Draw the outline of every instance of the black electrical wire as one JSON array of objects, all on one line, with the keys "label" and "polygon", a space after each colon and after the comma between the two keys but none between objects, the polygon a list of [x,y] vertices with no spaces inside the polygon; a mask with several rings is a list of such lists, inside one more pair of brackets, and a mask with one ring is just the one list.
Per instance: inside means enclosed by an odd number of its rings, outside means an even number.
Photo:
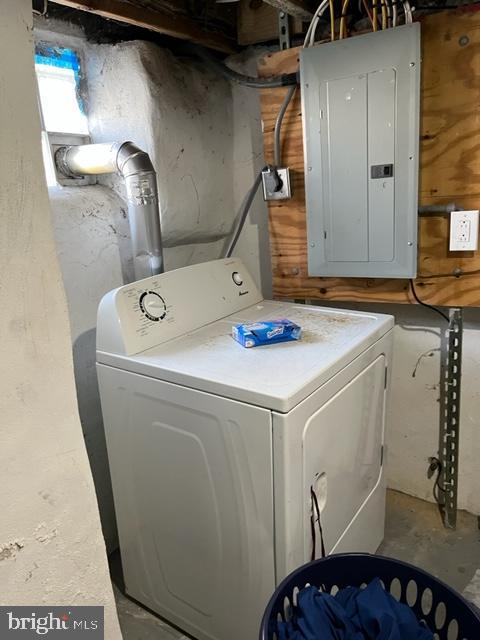
[{"label": "black electrical wire", "polygon": [[430,279],[439,278],[452,277],[457,279],[463,276],[476,275],[480,273],[480,269],[474,270],[469,270],[463,271],[460,267],[457,273],[453,272],[449,273],[421,274],[416,274],[418,278]]},{"label": "black electrical wire", "polygon": [[443,466],[439,458],[435,457],[430,457],[429,460],[430,464],[430,468],[433,472],[437,472],[434,485],[433,492],[434,497],[439,505],[442,501],[440,497],[438,492],[445,493],[445,489],[440,485],[440,478],[443,470]]},{"label": "black electrical wire", "polygon": [[312,546],[311,561],[315,560],[316,552],[316,540],[315,523],[318,523],[319,533],[320,533],[321,555],[322,559],[326,557],[326,551],[325,547],[324,540],[323,528],[321,522],[321,515],[320,511],[317,497],[313,486],[310,487],[311,501],[311,524]]},{"label": "black electrical wire", "polygon": [[310,561],[312,562],[315,560],[316,552],[316,540],[315,519],[313,509],[313,502],[312,504],[312,508],[310,517],[310,521],[311,535],[312,545]]},{"label": "black electrical wire", "polygon": [[241,85],[253,88],[275,88],[299,84],[298,81],[297,73],[285,74],[262,78],[241,74],[231,69],[227,66],[208,50],[200,46],[189,43],[189,45],[184,45],[187,49],[201,59],[208,66],[228,79]]},{"label": "black electrical wire", "polygon": [[442,316],[442,317],[447,323],[451,323],[447,315],[440,310],[433,306],[429,304],[422,301],[418,296],[416,292],[414,284],[413,279],[410,279],[410,286],[413,296],[417,302],[420,305],[430,309]]}]

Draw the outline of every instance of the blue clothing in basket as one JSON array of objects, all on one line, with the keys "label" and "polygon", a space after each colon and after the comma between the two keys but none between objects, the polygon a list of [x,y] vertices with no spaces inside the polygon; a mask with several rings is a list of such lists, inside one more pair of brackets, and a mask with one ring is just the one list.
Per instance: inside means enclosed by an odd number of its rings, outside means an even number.
[{"label": "blue clothing in basket", "polygon": [[286,622],[278,622],[278,640],[434,640],[433,634],[423,623],[419,622],[412,610],[406,605],[398,602],[392,595],[384,590],[379,579],[374,579],[366,588],[348,587],[339,591],[335,596],[319,591],[316,587],[310,586],[306,587],[299,592],[297,598],[297,606],[293,608],[291,619]]}]

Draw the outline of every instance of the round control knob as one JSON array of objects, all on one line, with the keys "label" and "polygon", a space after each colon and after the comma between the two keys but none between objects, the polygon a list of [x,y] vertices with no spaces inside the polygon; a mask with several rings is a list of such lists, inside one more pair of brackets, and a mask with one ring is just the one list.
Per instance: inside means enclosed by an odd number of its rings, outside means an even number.
[{"label": "round control knob", "polygon": [[241,277],[240,273],[239,273],[235,271],[235,272],[232,273],[232,278],[234,282],[237,286],[241,286],[243,283],[242,277]]},{"label": "round control knob", "polygon": [[157,293],[153,291],[146,291],[141,294],[139,301],[140,309],[147,318],[152,321],[161,321],[166,315],[166,305],[164,299]]}]

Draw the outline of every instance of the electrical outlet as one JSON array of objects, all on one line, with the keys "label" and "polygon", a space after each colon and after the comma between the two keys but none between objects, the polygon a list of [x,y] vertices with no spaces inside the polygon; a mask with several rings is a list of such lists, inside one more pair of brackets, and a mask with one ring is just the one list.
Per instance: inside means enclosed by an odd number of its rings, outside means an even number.
[{"label": "electrical outlet", "polygon": [[291,198],[290,175],[289,168],[278,168],[276,169],[272,167],[267,169],[262,172],[262,180],[264,200],[279,200]]},{"label": "electrical outlet", "polygon": [[479,210],[472,210],[470,211],[452,211],[450,215],[450,242],[449,247],[450,251],[474,251],[478,249]]}]

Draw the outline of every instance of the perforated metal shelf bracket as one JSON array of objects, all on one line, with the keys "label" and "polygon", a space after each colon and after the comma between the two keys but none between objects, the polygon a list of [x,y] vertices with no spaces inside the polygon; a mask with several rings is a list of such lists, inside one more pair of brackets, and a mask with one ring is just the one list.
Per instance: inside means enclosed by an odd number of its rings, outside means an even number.
[{"label": "perforated metal shelf bracket", "polygon": [[289,15],[284,11],[280,10],[278,13],[279,39],[279,44],[280,50],[285,50],[290,48],[291,46],[290,30]]},{"label": "perforated metal shelf bracket", "polygon": [[440,419],[439,457],[442,464],[442,470],[439,480],[439,485],[442,489],[441,500],[441,507],[444,523],[447,528],[456,529],[457,515],[458,481],[459,459],[460,403],[462,363],[463,323],[463,313],[461,308],[451,308],[449,312],[449,327],[442,335],[441,356]]}]

